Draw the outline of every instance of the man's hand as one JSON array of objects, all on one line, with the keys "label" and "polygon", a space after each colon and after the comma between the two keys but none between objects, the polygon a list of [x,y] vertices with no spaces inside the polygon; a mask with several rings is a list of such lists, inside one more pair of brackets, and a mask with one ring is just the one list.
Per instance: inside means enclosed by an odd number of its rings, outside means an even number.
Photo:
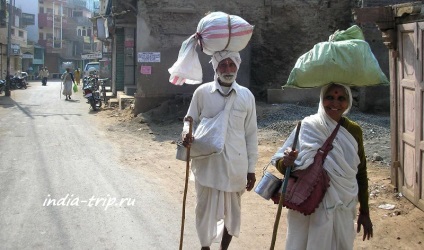
[{"label": "man's hand", "polygon": [[194,140],[194,137],[189,135],[188,133],[186,134],[184,133],[182,134],[183,146],[187,148],[188,146],[189,148]]},{"label": "man's hand", "polygon": [[256,180],[255,173],[248,173],[247,176],[247,180],[246,189],[247,191],[251,191],[253,188],[255,184]]},{"label": "man's hand", "polygon": [[361,225],[362,225],[364,230],[363,240],[364,242],[366,238],[368,240],[373,237],[373,227],[369,214],[361,213],[360,213],[358,217],[357,224],[357,233],[359,233],[361,229]]}]

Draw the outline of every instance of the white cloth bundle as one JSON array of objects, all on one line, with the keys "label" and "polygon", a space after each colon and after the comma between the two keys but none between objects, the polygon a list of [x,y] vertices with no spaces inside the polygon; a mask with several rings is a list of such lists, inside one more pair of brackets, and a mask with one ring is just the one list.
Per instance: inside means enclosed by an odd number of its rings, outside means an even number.
[{"label": "white cloth bundle", "polygon": [[251,25],[239,16],[231,15],[221,12],[212,12],[200,20],[196,33],[183,42],[177,60],[172,67],[168,70],[171,75],[169,80],[172,84],[181,85],[185,83],[190,84],[202,84],[203,76],[202,70],[196,49],[197,44],[199,44],[202,51],[206,54],[211,55],[216,52],[225,50],[238,52],[246,47],[252,35],[254,26]]}]

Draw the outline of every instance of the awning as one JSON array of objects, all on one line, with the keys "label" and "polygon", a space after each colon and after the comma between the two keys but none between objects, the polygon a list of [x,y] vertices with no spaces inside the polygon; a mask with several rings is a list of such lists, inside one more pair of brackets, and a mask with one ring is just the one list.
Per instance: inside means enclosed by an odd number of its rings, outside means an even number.
[{"label": "awning", "polygon": [[26,52],[22,54],[22,59],[33,59],[34,57],[34,55],[33,54],[29,52]]}]

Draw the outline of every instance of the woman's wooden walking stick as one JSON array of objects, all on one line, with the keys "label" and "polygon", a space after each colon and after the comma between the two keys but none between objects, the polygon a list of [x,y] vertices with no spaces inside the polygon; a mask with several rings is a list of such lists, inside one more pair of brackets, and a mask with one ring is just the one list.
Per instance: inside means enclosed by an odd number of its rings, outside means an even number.
[{"label": "woman's wooden walking stick", "polygon": [[[183,200],[182,215],[181,232],[180,237],[180,241],[179,250],[182,250],[183,242],[184,229],[185,215],[185,209],[187,193],[189,174],[190,154],[190,150],[191,144],[189,144],[185,147],[187,148],[186,155],[186,169],[185,184]],[[192,124],[193,120],[192,117],[188,116],[184,120],[189,122],[189,130],[187,135],[191,138],[192,136]]]},{"label": "woman's wooden walking stick", "polygon": [[[281,215],[282,208],[285,197],[286,188],[287,186],[288,180],[290,176],[292,166],[287,166],[284,179],[282,186],[280,190],[280,196],[277,213],[274,224],[272,239],[271,243],[270,250],[274,250],[275,244],[278,228],[279,222]],[[298,122],[294,140],[292,146],[292,150],[295,150],[297,144],[301,123],[302,122]]]}]

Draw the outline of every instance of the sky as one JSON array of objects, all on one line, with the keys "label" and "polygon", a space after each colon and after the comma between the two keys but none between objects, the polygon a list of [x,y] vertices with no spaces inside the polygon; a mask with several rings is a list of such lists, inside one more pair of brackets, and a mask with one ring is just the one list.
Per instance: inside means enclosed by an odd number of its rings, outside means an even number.
[{"label": "sky", "polygon": [[[37,17],[38,19],[37,13],[38,15],[38,0],[14,0],[15,1],[15,5],[16,7],[21,9],[25,13],[35,14],[35,24],[37,25],[32,25],[27,27],[28,35],[28,40],[34,41],[38,41],[38,31],[37,27],[38,22]],[[12,1],[12,3],[13,5],[13,0]]]}]

